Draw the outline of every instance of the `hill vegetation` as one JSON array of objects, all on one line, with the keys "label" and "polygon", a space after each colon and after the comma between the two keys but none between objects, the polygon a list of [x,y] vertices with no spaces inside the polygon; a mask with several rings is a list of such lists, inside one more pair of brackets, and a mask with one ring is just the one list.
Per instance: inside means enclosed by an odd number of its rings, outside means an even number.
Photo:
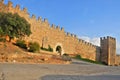
[{"label": "hill vegetation", "polygon": [[30,25],[22,16],[21,18],[18,14],[6,13],[2,13],[1,11],[0,16],[0,36],[9,36],[10,38],[10,40],[15,37],[18,38],[24,37],[25,36],[29,36],[31,33]]}]

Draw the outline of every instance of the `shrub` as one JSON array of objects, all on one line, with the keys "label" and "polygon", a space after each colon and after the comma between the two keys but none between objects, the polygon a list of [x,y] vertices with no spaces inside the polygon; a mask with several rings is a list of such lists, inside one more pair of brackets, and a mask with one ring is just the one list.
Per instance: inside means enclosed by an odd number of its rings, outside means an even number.
[{"label": "shrub", "polygon": [[29,50],[27,51],[32,52],[39,52],[40,48],[39,43],[36,42],[32,43],[32,41],[29,45]]},{"label": "shrub", "polygon": [[41,47],[42,50],[47,51],[49,50],[46,48]]},{"label": "shrub", "polygon": [[50,47],[52,46],[48,45],[48,51],[53,52],[53,48]]},{"label": "shrub", "polygon": [[82,58],[81,55],[76,55],[75,58],[77,59],[81,59]]},{"label": "shrub", "polygon": [[27,49],[26,45],[24,40],[17,40],[16,45],[22,48]]},{"label": "shrub", "polygon": [[88,62],[96,64],[103,64],[103,63],[91,60],[90,59],[82,58],[81,55],[76,55],[75,58],[76,59]]},{"label": "shrub", "polygon": [[53,52],[53,47],[52,49],[50,45],[48,45],[48,48],[45,48],[41,47],[42,50],[47,51]]}]

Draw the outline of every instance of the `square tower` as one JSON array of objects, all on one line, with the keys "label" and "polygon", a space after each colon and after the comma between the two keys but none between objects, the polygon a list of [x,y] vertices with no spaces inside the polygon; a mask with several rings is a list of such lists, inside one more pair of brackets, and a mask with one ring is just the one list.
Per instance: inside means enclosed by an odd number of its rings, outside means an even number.
[{"label": "square tower", "polygon": [[102,62],[108,65],[115,65],[116,61],[116,39],[111,37],[107,36],[108,37],[100,38],[101,46],[101,57],[100,55],[101,62]]}]

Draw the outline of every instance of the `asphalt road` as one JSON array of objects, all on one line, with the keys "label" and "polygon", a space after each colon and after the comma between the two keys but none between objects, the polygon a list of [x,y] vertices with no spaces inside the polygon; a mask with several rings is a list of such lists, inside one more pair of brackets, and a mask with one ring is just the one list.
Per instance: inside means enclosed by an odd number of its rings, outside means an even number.
[{"label": "asphalt road", "polygon": [[42,77],[42,79],[40,78],[39,80],[120,80],[120,76],[118,75],[107,75],[93,76],[80,76],[74,75],[76,76],[72,75],[74,76],[67,75],[67,76],[62,75],[58,75],[52,76],[54,75],[50,75]]},{"label": "asphalt road", "polygon": [[106,66],[93,64],[81,61],[73,60],[73,62],[74,63],[65,65],[61,64],[57,65],[58,64],[25,64],[9,63],[0,63],[0,72],[3,72],[4,74],[5,80],[120,80],[120,66]]}]

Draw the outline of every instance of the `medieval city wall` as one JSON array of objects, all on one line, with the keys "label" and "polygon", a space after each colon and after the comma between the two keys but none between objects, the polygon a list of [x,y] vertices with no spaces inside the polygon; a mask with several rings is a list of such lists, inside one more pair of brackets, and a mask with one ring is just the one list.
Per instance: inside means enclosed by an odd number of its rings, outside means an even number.
[{"label": "medieval city wall", "polygon": [[108,40],[105,36],[104,38],[100,38],[101,46],[101,56],[102,56],[100,60],[102,61],[100,62],[108,63]]},{"label": "medieval city wall", "polygon": [[108,48],[109,49],[108,52],[109,52],[108,59],[108,64],[111,65],[115,65],[116,59],[116,39],[112,37],[108,37],[108,43],[109,41]]},{"label": "medieval city wall", "polygon": [[92,45],[92,44],[80,39],[79,38],[79,43],[77,44],[76,49],[77,54],[79,54],[84,58],[90,59],[93,60],[98,60],[99,56],[96,56],[100,54],[97,49],[100,49],[96,47],[98,46]]},{"label": "medieval city wall", "polygon": [[117,55],[116,58],[116,65],[120,65],[120,55]]},{"label": "medieval city wall", "polygon": [[101,38],[101,62],[103,62],[109,65],[115,65],[116,61],[116,39],[109,36]]},{"label": "medieval city wall", "polygon": [[82,56],[80,57],[87,58],[93,60],[97,60],[97,58],[101,56],[99,56],[100,54],[100,48],[96,48],[98,47],[94,45],[83,40],[77,38],[77,36],[75,35],[64,31],[64,28],[61,28],[58,26],[53,25],[55,24],[51,25],[50,25],[47,19],[42,19],[40,16],[37,20],[35,15],[31,15],[33,16],[31,18],[28,12],[27,13],[27,8],[25,8],[22,10],[21,10],[19,5],[16,5],[16,7],[13,7],[12,2],[9,1],[8,4],[5,5],[3,2],[0,2],[0,12],[10,12],[14,14],[14,13],[18,13],[21,17],[23,17],[31,24],[31,28],[32,34],[31,33],[30,37],[28,37],[24,38],[28,41],[35,41],[39,43],[41,47],[42,46],[46,48],[47,48],[49,44],[54,50],[54,52],[56,51],[56,47],[59,46],[63,47],[62,48],[62,54],[66,53],[69,54],[79,54]]}]

